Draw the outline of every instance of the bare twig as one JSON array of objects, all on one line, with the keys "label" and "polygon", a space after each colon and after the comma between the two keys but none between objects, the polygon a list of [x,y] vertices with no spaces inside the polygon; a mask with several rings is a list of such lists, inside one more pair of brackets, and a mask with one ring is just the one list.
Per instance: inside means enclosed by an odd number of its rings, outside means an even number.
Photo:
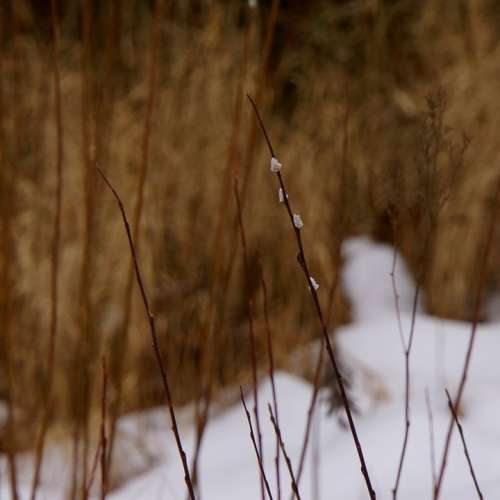
[{"label": "bare twig", "polygon": [[244,398],[242,387],[240,385],[240,397],[243,405],[247,420],[249,428],[250,435],[256,455],[260,471],[261,476],[264,482],[266,490],[270,500],[273,500],[273,498],[269,485],[261,459],[255,437],[251,420],[250,414],[246,405]]},{"label": "bare twig", "polygon": [[101,169],[97,167],[99,173],[110,190],[119,206],[125,228],[137,281],[147,317],[151,334],[153,347],[157,363],[160,371],[169,412],[171,420],[171,425],[179,455],[181,460],[184,472],[184,477],[191,500],[196,500],[185,453],[183,449],[179,432],[171,395],[166,368],[161,355],[156,332],[155,317],[151,311],[142,278],[130,227],[124,206],[119,195]]},{"label": "bare twig", "polygon": [[[6,132],[7,110],[4,95],[4,79],[5,75],[4,60],[4,51],[0,50],[0,108],[2,112],[0,116],[0,162],[2,169],[0,177],[0,212],[1,220],[0,245],[0,254],[3,258],[0,268],[0,337],[3,347],[3,358],[5,365],[7,415],[6,416],[6,452],[8,469],[7,473],[9,480],[12,500],[18,500],[18,477],[15,450],[15,438],[16,434],[14,414],[15,402],[14,370],[13,318],[12,296],[13,282],[12,278],[13,244],[13,234],[12,221],[15,211],[16,201],[15,182],[16,170],[8,162],[6,153],[7,149]],[[12,16],[12,30],[14,39],[18,29],[17,17],[14,0],[11,1]],[[5,30],[5,18],[0,10],[0,31]],[[19,71],[15,71],[16,81],[18,78]]]},{"label": "bare twig", "polygon": [[[250,274],[248,254],[240,200],[238,184],[238,179],[235,175],[234,182],[234,192],[237,209],[237,214],[241,238],[244,265],[246,296],[248,321],[249,329],[249,334],[252,376],[252,384],[254,404],[253,410],[256,426],[259,450],[260,458],[263,465],[264,462],[263,450],[262,443],[262,437],[259,414],[258,393],[257,366],[256,354],[255,335],[253,324],[253,310],[250,283]],[[261,497],[264,500],[265,496],[263,479],[261,476]]]},{"label": "bare twig", "polygon": [[281,449],[288,469],[291,480],[292,489],[298,500],[302,500],[300,495],[295,477],[290,459],[286,451],[284,443],[282,438],[281,431],[274,417],[270,403],[268,407],[270,418],[272,423]]},{"label": "bare twig", "polygon": [[92,161],[91,111],[93,108],[92,95],[91,62],[93,6],[91,0],[82,0],[81,23],[82,38],[80,58],[81,88],[81,128],[82,160],[85,191],[84,204],[85,217],[82,255],[80,271],[80,337],[76,347],[75,358],[81,358],[81,366],[78,373],[79,393],[75,404],[76,412],[74,435],[73,483],[72,488],[74,492],[76,485],[78,462],[78,453],[80,445],[80,434],[83,433],[82,459],[82,488],[86,487],[88,471],[88,460],[90,440],[89,417],[91,403],[92,385],[91,375],[92,371],[92,358],[94,338],[93,330],[91,326],[91,265],[94,251],[92,239],[94,228],[95,184],[96,174]]},{"label": "bare twig", "polygon": [[[310,403],[308,408],[306,424],[296,477],[299,485],[302,476],[305,460],[307,450],[319,391],[324,362],[325,342],[323,337],[322,337],[315,368],[313,382],[313,390]],[[340,278],[340,272],[341,248],[343,237],[345,230],[345,217],[341,215],[340,232],[335,253],[335,260],[336,268],[328,296],[326,323],[328,327],[331,323],[334,300]],[[341,184],[342,194],[341,207],[345,207],[344,198],[343,200],[346,187],[346,173],[348,142],[349,144],[348,136],[349,108],[347,108],[344,116],[343,129],[344,134],[342,151],[341,172]]]},{"label": "bare twig", "polygon": [[[460,381],[454,403],[454,407],[458,409],[464,391],[478,326],[483,301],[487,272],[487,266],[491,250],[497,224],[497,219],[496,215],[500,201],[500,176],[497,181],[493,201],[493,207],[486,235],[486,239],[483,256],[480,265],[477,291],[473,317],[470,336]],[[447,458],[449,451],[454,424],[453,416],[451,416],[446,437],[438,478],[434,490],[434,500],[438,500],[447,463]]]},{"label": "bare twig", "polygon": [[[144,195],[146,180],[149,168],[150,139],[157,84],[157,61],[160,44],[161,26],[161,16],[163,9],[163,0],[157,0],[151,30],[148,76],[148,89],[147,106],[144,118],[143,132],[141,139],[141,163],[137,187],[135,207],[132,215],[133,229],[133,240],[139,252],[140,246],[140,230],[144,201]],[[119,416],[123,390],[122,377],[125,356],[127,348],[131,319],[133,286],[134,280],[134,269],[132,264],[128,271],[124,300],[124,316],[119,335],[121,337],[111,366],[113,376],[116,384],[116,398],[112,407],[110,425],[108,467],[112,465],[112,455],[115,439],[117,420]]]},{"label": "bare twig", "polygon": [[[220,331],[224,322],[224,314],[227,296],[224,291],[223,298],[222,314],[216,315],[216,296],[217,288],[223,280],[225,259],[220,257],[223,253],[224,231],[228,213],[227,207],[230,199],[229,195],[231,187],[232,169],[237,157],[238,136],[240,131],[242,110],[244,99],[243,87],[246,78],[249,54],[253,33],[253,11],[249,7],[249,17],[246,25],[241,62],[241,71],[237,86],[232,119],[231,137],[229,144],[227,158],[219,196],[220,204],[218,212],[218,218],[212,244],[212,263],[210,286],[207,305],[205,310],[203,322],[203,339],[200,348],[201,369],[200,367],[202,392],[196,405],[197,411],[201,403],[202,407],[197,413],[197,421],[194,450],[191,466],[191,471],[194,488],[197,488],[198,466],[202,443],[208,420],[212,397],[215,371],[214,364],[215,353],[214,344],[220,337]],[[233,238],[235,250],[237,240]],[[228,266],[232,268],[232,260]]]},{"label": "bare twig", "polygon": [[[272,342],[272,334],[270,325],[268,305],[268,296],[267,287],[260,259],[258,256],[257,263],[258,263],[261,286],[263,294],[263,304],[265,324],[267,345],[269,376],[271,385],[273,404],[273,409],[277,425],[279,426],[279,419],[277,399],[277,394],[274,373],[274,358]],[[281,500],[281,489],[280,466],[280,448],[279,439],[277,435],[276,440],[275,467],[276,471],[277,493],[277,499]]]},{"label": "bare twig", "polygon": [[425,396],[429,427],[430,454],[430,458],[432,481],[432,487],[434,491],[436,483],[436,470],[435,449],[434,426],[433,420],[433,416],[429,391],[427,387],[425,390]]},{"label": "bare twig", "polygon": [[55,212],[51,255],[50,299],[51,303],[49,341],[47,360],[47,371],[46,388],[40,432],[37,439],[35,454],[35,462],[31,494],[31,500],[35,500],[40,479],[41,467],[43,460],[45,443],[52,409],[52,396],[54,376],[54,363],[56,340],[58,329],[58,314],[59,292],[58,284],[61,231],[61,214],[63,183],[62,167],[63,163],[63,136],[60,81],[59,64],[59,18],[57,0],[51,0],[52,40],[53,69],[55,108],[56,114],[55,122],[57,142],[56,175]]},{"label": "bare twig", "polygon": [[[310,274],[305,254],[301,237],[300,229],[294,222],[294,217],[289,200],[287,196],[288,192],[286,188],[280,171],[275,172],[278,179],[279,185],[282,190],[284,202],[287,212],[295,234],[299,253],[297,257],[305,278],[310,290],[315,309],[317,313],[324,339],[328,355],[330,359],[336,378],[350,428],[361,465],[361,471],[366,483],[369,495],[372,500],[376,498],[376,494],[371,484],[362,449],[357,433],[341,373],[335,358],[324,318],[323,313],[315,286]],[[275,154],[268,135],[254,100],[248,94],[247,97],[252,105],[267,143],[271,157],[276,158]]]},{"label": "bare twig", "polygon": [[108,375],[105,356],[102,359],[102,387],[101,410],[101,427],[100,431],[101,453],[101,486],[100,499],[105,500],[108,488],[107,461],[107,445],[106,422],[107,391],[107,383]]},{"label": "bare twig", "polygon": [[92,462],[92,467],[91,465],[88,481],[83,491],[83,498],[88,498],[91,489],[94,481],[95,475],[99,461],[99,457],[101,456],[101,448],[102,444],[100,439],[96,448]]},{"label": "bare twig", "polygon": [[483,495],[480,489],[469,454],[464,435],[462,426],[459,421],[457,413],[454,407],[448,390],[446,388],[445,391],[448,402],[448,406],[459,431],[464,451],[469,467],[470,472],[476,489],[478,496],[481,500],[483,499]]},{"label": "bare twig", "polygon": [[[240,131],[242,110],[244,99],[243,87],[247,72],[248,58],[253,32],[253,16],[249,8],[249,18],[246,25],[243,46],[240,71],[233,110],[231,134],[228,150],[226,163],[219,196],[220,204],[218,212],[218,217],[211,250],[212,262],[210,286],[207,305],[204,312],[202,341],[200,348],[201,369],[200,367],[202,392],[196,405],[197,411],[197,421],[194,450],[191,466],[193,485],[197,489],[198,465],[202,442],[208,420],[212,397],[215,371],[214,364],[215,353],[214,344],[219,337],[221,328],[216,327],[216,320],[223,324],[226,299],[225,293],[222,309],[222,314],[216,315],[216,293],[223,276],[223,264],[226,260],[222,258],[224,239],[223,235],[228,214],[229,193],[231,189],[232,171],[237,155],[238,136]],[[236,248],[237,239],[234,239]],[[201,410],[197,410],[201,404]]]},{"label": "bare twig", "polygon": [[418,308],[418,301],[421,285],[419,280],[415,289],[412,311],[411,323],[408,341],[407,344],[404,338],[401,324],[401,320],[399,308],[399,298],[396,287],[395,278],[396,250],[391,275],[395,297],[395,301],[398,318],[398,322],[400,330],[400,334],[404,352],[405,364],[405,426],[403,442],[400,457],[395,484],[392,491],[393,500],[397,498],[398,491],[406,453],[411,422],[410,421],[410,356],[413,343],[415,329],[417,306]]}]

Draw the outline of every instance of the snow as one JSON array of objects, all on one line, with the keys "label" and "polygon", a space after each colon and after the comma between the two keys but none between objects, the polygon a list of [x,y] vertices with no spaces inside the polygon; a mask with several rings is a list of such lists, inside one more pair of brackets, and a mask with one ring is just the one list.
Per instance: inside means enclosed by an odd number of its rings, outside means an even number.
[{"label": "snow", "polygon": [[[399,336],[390,276],[394,251],[389,247],[375,244],[362,237],[347,241],[343,252],[346,262],[342,282],[352,301],[355,321],[337,332],[341,351],[354,375],[352,393],[360,411],[354,417],[373,485],[379,499],[391,498],[404,433],[404,360]],[[443,443],[450,417],[444,392],[445,386],[453,394],[459,381],[470,334],[470,324],[437,319],[419,311],[411,359],[411,422],[409,442],[398,498],[409,500],[432,498],[432,483],[429,423],[425,400],[425,389],[429,390],[433,415],[436,463],[439,467]],[[500,487],[500,392],[500,365],[498,361],[499,323],[490,322],[479,326],[460,416],[472,461],[485,498],[498,498]],[[211,418],[200,456],[201,498],[223,500],[247,500],[260,498],[259,473],[242,404],[236,401]],[[122,419],[122,429],[132,440],[141,437],[144,448],[156,454],[150,462],[144,461],[136,447],[120,453],[132,462],[138,475],[107,496],[111,500],[185,498],[186,492],[181,465],[170,428],[167,412],[162,408]],[[320,403],[315,429],[318,444],[319,470],[313,474],[310,448],[299,487],[303,499],[312,498],[314,477],[319,477],[320,499],[359,500],[368,496],[351,435],[345,427],[342,414],[328,417],[325,404]],[[295,468],[298,461],[312,388],[306,381],[284,372],[276,372],[280,425],[285,445]],[[456,429],[452,441],[441,499],[469,500],[476,495]],[[264,378],[259,387],[260,417],[263,431],[265,468],[272,492],[276,491],[274,468],[275,435],[267,413],[267,403],[272,401],[271,383]],[[400,257],[396,272],[400,300],[402,325],[407,336],[409,328],[414,285]],[[181,434],[188,457],[192,456],[194,437],[193,427],[188,418],[181,418]],[[284,461],[281,465],[282,497],[288,499],[291,489]],[[55,489],[48,487],[40,498],[59,498]],[[6,481],[1,481],[0,498],[8,498]],[[251,392],[247,387],[247,406],[252,407]]]}]

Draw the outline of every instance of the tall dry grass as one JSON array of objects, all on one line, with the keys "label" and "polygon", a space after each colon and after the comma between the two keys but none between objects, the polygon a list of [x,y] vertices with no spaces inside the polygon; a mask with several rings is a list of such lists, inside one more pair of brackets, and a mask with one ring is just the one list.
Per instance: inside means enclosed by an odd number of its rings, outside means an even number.
[{"label": "tall dry grass", "polygon": [[[399,246],[416,275],[425,228],[421,223],[429,205],[422,197],[417,170],[427,95],[440,87],[447,97],[442,120],[450,143],[460,144],[462,130],[473,138],[463,156],[465,173],[436,218],[423,290],[428,311],[454,318],[471,318],[486,214],[498,168],[497,132],[500,101],[497,97],[499,9],[492,0],[454,2],[443,0],[376,2],[263,2],[264,8],[253,10],[239,2],[166,1],[154,37],[155,5],[129,0],[101,2],[63,2],[59,57],[64,151],[58,340],[55,355],[51,433],[70,432],[73,440],[73,495],[87,485],[99,406],[100,354],[105,354],[109,363],[109,418],[161,401],[162,388],[156,374],[139,295],[132,279],[125,236],[114,206],[95,176],[96,161],[111,176],[133,218],[144,276],[157,317],[157,329],[173,381],[173,399],[178,405],[197,400],[201,436],[206,408],[224,386],[252,377],[246,327],[247,299],[260,293],[259,256],[268,286],[269,323],[273,328],[275,365],[302,370],[288,362],[289,346],[303,344],[317,334],[301,277],[290,272],[290,256],[295,254],[294,240],[276,212],[277,195],[268,181],[267,162],[257,126],[241,100],[247,90],[257,97],[268,123],[291,171],[288,188],[307,225],[305,240],[313,273],[329,288],[337,279],[341,261],[337,250],[344,237],[363,232],[385,240],[392,240],[391,215],[398,211]],[[57,143],[50,43],[51,17],[41,1],[10,1],[0,5],[0,219],[0,397],[9,402],[9,420],[0,434],[1,448],[9,452],[33,446],[36,428],[27,416],[42,412],[47,347],[49,340],[51,251],[56,189],[55,163]],[[239,170],[247,246],[248,277],[245,281],[231,180],[233,171]],[[253,313],[257,359],[266,359],[266,324],[262,302],[256,299]],[[349,308],[341,290],[333,286],[331,325],[349,320]],[[498,289],[498,252],[492,252],[488,274],[490,290]],[[438,154],[439,177],[452,164],[447,149]],[[447,24],[442,22],[443,8],[449,15]],[[312,367],[302,369],[313,378]]]}]

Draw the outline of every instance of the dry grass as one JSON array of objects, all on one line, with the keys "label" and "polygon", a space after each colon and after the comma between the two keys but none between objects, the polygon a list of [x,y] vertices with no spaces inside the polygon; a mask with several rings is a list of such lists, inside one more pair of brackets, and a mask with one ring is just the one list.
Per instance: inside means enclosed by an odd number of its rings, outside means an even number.
[{"label": "dry grass", "polygon": [[[305,222],[304,243],[310,250],[311,271],[329,288],[339,266],[336,249],[342,236],[364,232],[389,241],[392,237],[390,218],[396,208],[401,250],[416,273],[423,234],[421,219],[428,208],[420,195],[417,171],[420,126],[428,94],[441,87],[448,98],[444,117],[452,140],[459,145],[462,130],[473,138],[464,156],[465,173],[436,219],[424,286],[427,308],[434,313],[457,318],[471,318],[479,251],[484,241],[484,223],[499,162],[497,139],[500,102],[497,96],[500,13],[492,0],[471,3],[441,0],[385,2],[332,2],[317,0],[279,13],[268,71],[262,61],[270,9],[251,13],[236,2],[167,2],[161,24],[155,100],[149,136],[149,160],[139,238],[143,273],[157,317],[157,330],[172,379],[173,399],[180,405],[200,396],[208,382],[213,383],[213,394],[227,384],[250,379],[249,344],[246,329],[246,293],[259,294],[259,253],[268,286],[268,298],[277,367],[286,363],[290,346],[306,342],[317,333],[301,275],[290,271],[290,259],[295,253],[294,240],[275,209],[278,194],[272,191],[264,148],[247,106],[235,121],[235,104],[245,90],[261,97],[260,105],[290,173],[288,189]],[[64,426],[80,418],[88,428],[88,404],[82,404],[84,390],[96,412],[99,404],[99,358],[103,353],[110,361],[109,395],[111,418],[119,386],[125,397],[120,412],[143,407],[162,400],[138,291],[133,289],[127,346],[120,334],[126,312],[123,305],[130,264],[126,239],[114,204],[89,172],[96,160],[112,179],[130,213],[134,210],[140,173],[150,79],[148,71],[152,11],[129,0],[94,8],[88,0],[86,16],[79,16],[80,4],[69,2],[62,13],[60,63],[64,143],[62,229],[59,281],[59,328],[53,391],[55,421]],[[16,408],[16,426],[23,426],[12,447],[33,446],[34,431],[26,416],[42,414],[44,358],[49,340],[51,239],[54,211],[56,146],[49,18],[26,1],[0,6],[2,44],[0,51],[0,198],[2,230],[0,240],[0,397],[10,398]],[[230,178],[234,168],[241,172],[249,270],[256,280],[245,285]],[[266,359],[265,322],[260,300],[255,301],[254,322],[257,358]],[[349,307],[339,290],[335,295],[332,318],[336,324],[349,320]],[[498,251],[492,251],[489,288],[498,288]],[[112,353],[123,348],[123,374],[114,378]],[[442,23],[443,8],[449,13],[448,23]],[[448,166],[444,153],[437,162]]]}]

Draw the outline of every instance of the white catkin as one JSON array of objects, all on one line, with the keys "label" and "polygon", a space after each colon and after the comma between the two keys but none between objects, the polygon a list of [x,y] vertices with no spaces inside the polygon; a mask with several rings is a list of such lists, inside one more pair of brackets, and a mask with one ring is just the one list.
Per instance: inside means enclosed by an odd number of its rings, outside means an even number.
[{"label": "white catkin", "polygon": [[272,157],[271,160],[271,164],[270,168],[271,172],[276,173],[280,171],[282,166],[282,164],[274,157]]},{"label": "white catkin", "polygon": [[294,225],[297,229],[301,229],[303,226],[303,222],[301,216],[297,214],[294,214],[293,217],[293,221]]},{"label": "white catkin", "polygon": [[[285,200],[285,198],[284,193],[282,188],[279,188],[278,195],[279,203],[283,203]],[[286,197],[288,200],[288,193],[286,193]]]},{"label": "white catkin", "polygon": [[314,290],[318,290],[319,289],[319,285],[316,281],[312,276],[309,277],[310,285]]}]

